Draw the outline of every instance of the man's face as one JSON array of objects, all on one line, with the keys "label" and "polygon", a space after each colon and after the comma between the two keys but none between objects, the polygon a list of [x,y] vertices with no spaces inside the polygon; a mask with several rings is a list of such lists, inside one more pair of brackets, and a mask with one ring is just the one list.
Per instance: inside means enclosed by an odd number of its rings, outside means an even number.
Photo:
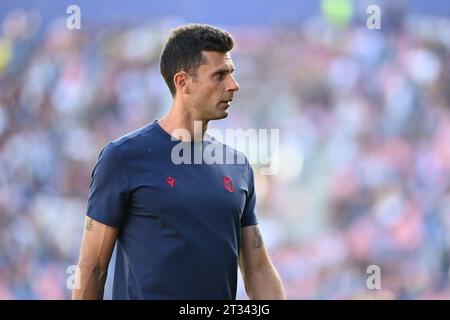
[{"label": "man's face", "polygon": [[189,93],[186,97],[187,106],[193,110],[198,120],[210,120],[221,119],[227,117],[229,107],[235,91],[239,90],[239,86],[232,74],[234,67],[229,53],[223,53],[211,51],[203,51],[202,53],[207,62],[201,65],[197,69],[195,78],[190,77],[189,81]]}]

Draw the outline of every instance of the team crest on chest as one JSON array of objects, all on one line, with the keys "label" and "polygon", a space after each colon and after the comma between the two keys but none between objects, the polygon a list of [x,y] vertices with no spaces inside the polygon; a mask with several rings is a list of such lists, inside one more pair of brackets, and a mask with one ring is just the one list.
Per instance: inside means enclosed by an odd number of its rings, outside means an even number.
[{"label": "team crest on chest", "polygon": [[234,192],[235,190],[235,188],[232,181],[230,177],[226,176],[224,176],[223,179],[223,183],[226,190],[230,192]]}]

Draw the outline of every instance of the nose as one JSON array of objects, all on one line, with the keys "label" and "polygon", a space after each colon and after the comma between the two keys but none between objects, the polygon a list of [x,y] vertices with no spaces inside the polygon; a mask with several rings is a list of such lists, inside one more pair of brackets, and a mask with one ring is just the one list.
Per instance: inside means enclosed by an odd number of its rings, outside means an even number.
[{"label": "nose", "polygon": [[239,90],[240,88],[239,84],[238,83],[232,75],[231,75],[230,79],[231,79],[229,86],[228,92],[229,91],[234,92]]}]

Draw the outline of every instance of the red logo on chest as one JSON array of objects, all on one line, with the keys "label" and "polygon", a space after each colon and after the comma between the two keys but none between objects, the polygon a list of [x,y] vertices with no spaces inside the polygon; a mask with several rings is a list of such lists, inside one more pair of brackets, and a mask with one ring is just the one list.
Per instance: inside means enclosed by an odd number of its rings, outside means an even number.
[{"label": "red logo on chest", "polygon": [[167,183],[168,183],[171,188],[175,187],[174,186],[175,179],[172,177],[170,176],[165,179]]},{"label": "red logo on chest", "polygon": [[234,192],[235,190],[235,188],[232,181],[230,177],[226,176],[224,176],[223,179],[223,183],[226,190],[230,192]]}]

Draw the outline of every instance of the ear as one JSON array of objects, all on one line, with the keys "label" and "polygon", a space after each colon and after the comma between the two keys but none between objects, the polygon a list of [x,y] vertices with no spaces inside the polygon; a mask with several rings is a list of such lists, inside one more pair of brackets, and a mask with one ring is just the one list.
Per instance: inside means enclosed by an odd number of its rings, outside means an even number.
[{"label": "ear", "polygon": [[188,82],[189,75],[184,71],[180,71],[175,74],[173,79],[175,86],[177,92],[181,92],[185,94],[189,94],[190,92]]}]

